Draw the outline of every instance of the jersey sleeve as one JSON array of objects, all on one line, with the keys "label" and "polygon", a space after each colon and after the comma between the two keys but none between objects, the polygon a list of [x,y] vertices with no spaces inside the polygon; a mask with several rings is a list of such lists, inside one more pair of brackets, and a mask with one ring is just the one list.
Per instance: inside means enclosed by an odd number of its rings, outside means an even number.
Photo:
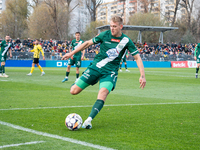
[{"label": "jersey sleeve", "polygon": [[106,32],[105,30],[104,32],[102,32],[98,35],[92,39],[92,40],[94,44],[101,43],[103,39],[103,37]]},{"label": "jersey sleeve", "polygon": [[39,51],[43,54],[41,55],[44,56],[44,53],[42,48],[40,44],[38,47]]},{"label": "jersey sleeve", "polygon": [[138,51],[136,47],[130,38],[129,41],[127,45],[127,49],[129,50],[130,54],[132,54],[133,57],[135,55],[138,54]]},{"label": "jersey sleeve", "polygon": [[73,41],[75,40],[72,40],[69,46],[70,47],[72,48],[73,44]]}]

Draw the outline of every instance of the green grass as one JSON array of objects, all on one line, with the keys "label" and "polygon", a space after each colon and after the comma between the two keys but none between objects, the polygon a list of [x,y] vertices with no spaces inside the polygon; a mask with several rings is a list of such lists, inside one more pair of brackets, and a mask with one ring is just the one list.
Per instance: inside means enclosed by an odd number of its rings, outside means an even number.
[{"label": "green grass", "polygon": [[[70,95],[69,89],[71,85],[75,80],[75,70],[73,67],[69,76],[69,81],[62,83],[61,82],[65,75],[65,68],[43,68],[45,72],[45,76],[40,76],[40,71],[36,68],[32,76],[25,76],[31,68],[6,68],[6,73],[11,77],[7,78],[0,78],[0,121],[5,122],[35,130],[78,140],[115,149],[119,149],[128,150],[132,149],[136,150],[151,149],[167,150],[176,149],[189,149],[193,150],[200,149],[200,101],[199,97],[200,85],[200,79],[195,79],[195,69],[151,68],[145,68],[146,74],[147,84],[144,90],[139,89],[139,73],[138,68],[130,69],[130,73],[124,71],[119,73],[116,89],[108,96],[104,107],[92,123],[93,127],[91,130],[81,129],[77,131],[69,131],[65,126],[64,121],[67,115],[74,112],[78,113],[85,120],[89,114],[92,106],[96,101],[98,89],[98,84],[94,86],[90,86],[77,96]],[[6,148],[7,149],[87,149],[95,149],[93,148],[72,143],[19,130],[0,124],[0,146],[35,141],[45,141],[44,143]],[[78,106],[87,106],[89,107],[54,108],[38,109],[45,107]],[[135,104],[137,105],[118,106],[114,106],[114,104]],[[27,109],[11,110],[14,108],[34,108],[32,109]],[[82,72],[86,68],[81,68]]]}]

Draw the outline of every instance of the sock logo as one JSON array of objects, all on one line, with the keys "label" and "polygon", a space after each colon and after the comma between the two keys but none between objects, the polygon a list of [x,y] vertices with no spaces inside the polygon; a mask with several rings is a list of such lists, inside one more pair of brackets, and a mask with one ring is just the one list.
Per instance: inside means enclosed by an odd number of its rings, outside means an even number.
[{"label": "sock logo", "polygon": [[98,111],[99,114],[99,110],[97,108],[93,108]]}]

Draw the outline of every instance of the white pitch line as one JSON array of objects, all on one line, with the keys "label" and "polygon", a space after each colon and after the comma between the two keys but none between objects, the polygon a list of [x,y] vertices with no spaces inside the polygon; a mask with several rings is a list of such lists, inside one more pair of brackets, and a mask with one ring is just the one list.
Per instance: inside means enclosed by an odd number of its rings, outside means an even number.
[{"label": "white pitch line", "polygon": [[114,150],[114,149],[98,145],[92,144],[93,143],[89,143],[82,141],[80,141],[75,139],[64,137],[57,135],[47,133],[38,131],[32,129],[26,128],[16,125],[1,121],[0,120],[0,124],[3,125],[14,128],[15,129],[21,130],[24,131],[38,135],[39,135],[52,138],[61,140],[66,141],[68,142],[77,144],[82,145],[88,147],[90,147],[102,150]]},{"label": "white pitch line", "polygon": [[16,144],[13,144],[0,146],[0,150],[1,148],[14,147],[23,145],[27,145],[36,144],[43,143],[46,141],[32,141],[34,142],[29,142]]},{"label": "white pitch line", "polygon": [[[131,106],[146,105],[166,105],[181,104],[189,104],[200,103],[200,102],[175,102],[173,103],[151,103],[135,104],[116,104],[104,105],[104,107],[108,107],[121,106]],[[16,108],[4,109],[0,109],[0,111],[13,110],[28,110],[43,109],[52,109],[67,108],[76,108],[91,107],[94,105],[84,105],[82,106],[66,106],[50,107],[37,107],[33,108],[35,107],[31,108]]]}]

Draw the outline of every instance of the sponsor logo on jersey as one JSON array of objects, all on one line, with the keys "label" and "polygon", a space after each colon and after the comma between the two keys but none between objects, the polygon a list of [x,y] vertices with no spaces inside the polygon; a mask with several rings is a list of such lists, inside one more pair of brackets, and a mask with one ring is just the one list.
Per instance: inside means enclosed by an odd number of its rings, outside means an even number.
[{"label": "sponsor logo on jersey", "polygon": [[111,39],[112,42],[118,42],[119,44],[120,40],[118,39]]},{"label": "sponsor logo on jersey", "polygon": [[119,53],[117,50],[117,48],[111,48],[113,49],[109,49],[106,53],[109,58],[113,58],[118,57]]},{"label": "sponsor logo on jersey", "polygon": [[110,44],[111,44],[111,42],[105,41],[105,43]]}]

